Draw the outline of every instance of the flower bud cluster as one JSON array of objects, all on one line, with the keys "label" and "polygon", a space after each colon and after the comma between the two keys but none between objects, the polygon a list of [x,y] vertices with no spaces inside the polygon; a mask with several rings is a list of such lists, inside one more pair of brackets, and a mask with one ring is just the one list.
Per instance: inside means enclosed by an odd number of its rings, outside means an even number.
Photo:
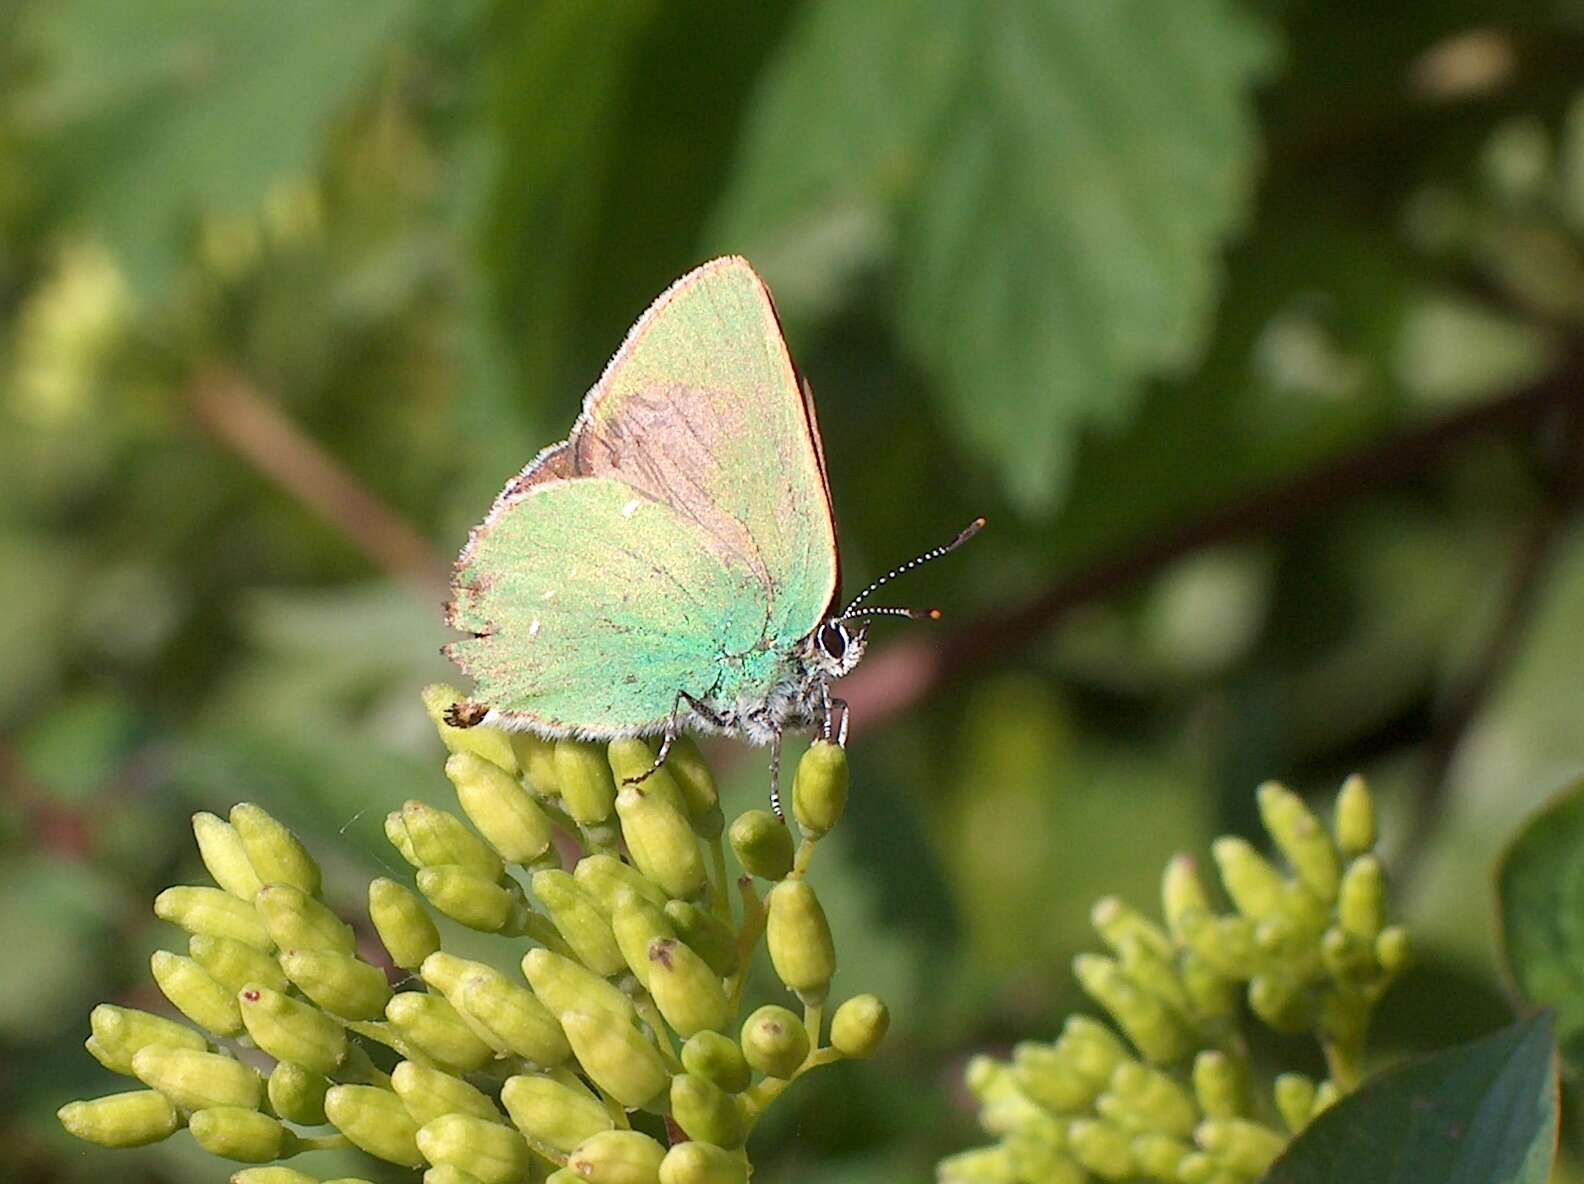
[{"label": "flower bud cluster", "polygon": [[[185,1126],[205,1151],[243,1165],[235,1184],[314,1184],[312,1177],[280,1163],[303,1151],[352,1146],[435,1184],[511,1184],[537,1180],[666,1184],[745,1184],[750,1171],[745,1144],[758,1118],[792,1080],[824,1063],[872,1055],[888,1026],[885,1005],[869,994],[849,999],[823,1024],[836,958],[830,926],[806,872],[818,840],[839,821],[848,786],[844,752],[819,742],[802,758],[792,796],[802,842],[776,817],[754,809],[726,827],[712,775],[693,745],[679,738],[662,767],[644,740],[589,744],[447,724],[455,690],[431,686],[424,701],[450,754],[446,766],[460,814],[411,801],[385,819],[385,836],[414,870],[412,887],[387,877],[370,884],[368,918],[383,958],[322,900],[320,868],[287,828],[253,804],[193,819],[200,854],[216,886],[171,887],[156,899],[156,915],[187,932],[186,948],[153,955],[154,981],[190,1024],[106,1003],[93,1011],[88,1050],[111,1071],[136,1078],[145,1088],[62,1106],[58,1117],[73,1135],[109,1147],[154,1143]],[[775,972],[802,1011],[771,1003],[742,1016],[747,966],[763,937]],[[436,915],[499,940],[483,961],[444,950]],[[730,845],[746,874],[728,881],[725,847]]]},{"label": "flower bud cluster", "polygon": [[[1166,867],[1162,888],[1164,924],[1158,924],[1113,897],[1096,904],[1091,919],[1109,953],[1078,955],[1073,968],[1082,987],[1112,1022],[1072,1015],[1055,1042],[1024,1042],[1004,1061],[981,1055],[969,1064],[966,1081],[979,1103],[981,1124],[998,1142],[942,1160],[937,1175],[942,1184],[1085,1184],[1090,1181],[1157,1181],[1161,1184],[1249,1184],[1262,1176],[1296,1132],[1360,1081],[1366,1031],[1374,1005],[1408,961],[1406,931],[1385,923],[1386,892],[1380,861],[1372,852],[1376,835],[1374,804],[1363,780],[1354,776],[1341,788],[1330,832],[1295,793],[1273,783],[1257,791],[1262,822],[1285,869],[1239,838],[1222,837],[1211,848],[1229,909],[1219,909],[1191,859],[1179,856]],[[1281,1034],[1313,1034],[1325,1054],[1329,1075],[1319,1083],[1299,1073],[1283,1073],[1264,1089],[1255,1086],[1241,1026],[1247,1013]]]}]

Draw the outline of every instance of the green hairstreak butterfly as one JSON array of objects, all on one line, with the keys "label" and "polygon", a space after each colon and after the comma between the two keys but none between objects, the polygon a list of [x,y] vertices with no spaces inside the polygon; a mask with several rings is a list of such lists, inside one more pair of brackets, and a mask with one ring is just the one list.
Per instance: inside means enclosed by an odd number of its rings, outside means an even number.
[{"label": "green hairstreak butterfly", "polygon": [[808,726],[845,740],[846,708],[829,687],[863,657],[867,626],[849,623],[879,615],[934,617],[932,611],[866,606],[867,596],[898,574],[956,548],[984,524],[980,518],[956,538],[878,579],[845,608],[839,608],[839,557],[823,450],[810,391],[793,365],[769,291],[745,260],[730,256],[703,265],[676,281],[640,318],[589,394],[567,440],[547,448],[507,484],[460,554],[453,577],[448,623],[468,636],[447,646],[447,655],[475,681],[471,698],[453,709],[452,721],[592,740],[661,735],[659,766],[679,728],[727,733],[772,746],[772,802],[782,731]]}]

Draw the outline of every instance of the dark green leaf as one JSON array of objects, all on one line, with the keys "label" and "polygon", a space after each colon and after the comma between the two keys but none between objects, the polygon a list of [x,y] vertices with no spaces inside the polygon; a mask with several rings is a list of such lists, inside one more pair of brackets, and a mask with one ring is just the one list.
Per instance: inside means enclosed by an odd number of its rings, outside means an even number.
[{"label": "dark green leaf", "polygon": [[1520,1184],[1546,1184],[1555,1150],[1558,1116],[1552,1018],[1548,1012],[1498,1032],[1383,1074],[1321,1115],[1293,1143],[1264,1179],[1263,1184]]},{"label": "dark green leaf", "polygon": [[1584,1068],[1584,784],[1582,780],[1567,789],[1525,823],[1503,857],[1498,870],[1498,891],[1504,955],[1510,974],[1526,998],[1557,1010],[1558,1043],[1571,1069]]}]

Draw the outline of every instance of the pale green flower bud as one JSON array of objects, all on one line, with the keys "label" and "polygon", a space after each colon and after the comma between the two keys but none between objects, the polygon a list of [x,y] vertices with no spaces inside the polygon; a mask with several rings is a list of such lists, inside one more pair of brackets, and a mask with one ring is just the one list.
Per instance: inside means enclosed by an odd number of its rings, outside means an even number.
[{"label": "pale green flower bud", "polygon": [[1264,826],[1303,884],[1320,900],[1329,902],[1335,899],[1341,871],[1338,851],[1329,834],[1298,795],[1273,782],[1268,782],[1256,792]]},{"label": "pale green flower bud", "polygon": [[280,962],[287,976],[311,1000],[326,1011],[348,1020],[372,1020],[381,1017],[391,993],[384,971],[353,957],[330,950],[297,950],[282,954]]},{"label": "pale green flower bud", "polygon": [[420,1167],[425,1160],[416,1143],[418,1127],[396,1093],[373,1086],[359,1085],[337,1085],[330,1089],[324,1102],[328,1121],[358,1148],[381,1160],[412,1168]]},{"label": "pale green flower bud", "polygon": [[457,865],[465,867],[492,882],[500,882],[504,871],[500,856],[453,815],[415,800],[408,800],[399,812],[387,818],[387,837],[397,836],[391,840],[417,868]]},{"label": "pale green flower bud", "polygon": [[544,1184],[584,1184],[583,1178],[576,1172],[570,1168],[560,1168],[550,1173],[545,1179]]},{"label": "pale green flower bud", "polygon": [[161,1092],[180,1110],[194,1111],[213,1106],[238,1106],[256,1109],[264,1095],[264,1082],[255,1070],[226,1055],[153,1044],[143,1048],[132,1057],[132,1073],[146,1085]]},{"label": "pale green flower bud", "polygon": [[391,879],[379,878],[371,882],[369,888],[369,910],[371,919],[382,943],[396,966],[406,970],[414,970],[431,954],[441,947],[438,930],[417,896]]},{"label": "pale green flower bud", "polygon": [[1105,1180],[1128,1180],[1136,1174],[1137,1165],[1132,1154],[1129,1134],[1114,1123],[1099,1119],[1076,1119],[1068,1127],[1068,1146],[1071,1153],[1083,1167]]},{"label": "pale green flower bud", "polygon": [[630,1024],[607,1011],[567,1011],[560,1018],[574,1054],[585,1072],[598,1086],[627,1108],[646,1107],[664,1092],[670,1079],[666,1066],[655,1046]]},{"label": "pale green flower bud", "polygon": [[266,885],[255,899],[255,905],[274,944],[282,950],[325,949],[353,955],[356,948],[356,937],[351,927],[339,919],[327,906],[294,886],[280,883]]},{"label": "pale green flower bud", "polygon": [[1311,1112],[1311,1121],[1337,1102],[1342,1095],[1334,1081],[1327,1080],[1320,1083],[1317,1088],[1313,1108]]},{"label": "pale green flower bud", "polygon": [[637,1017],[632,1002],[619,988],[570,959],[543,949],[532,949],[522,959],[522,969],[535,994],[554,1017],[572,1011],[585,1011],[595,1008],[608,1012],[628,1024],[636,1023]]},{"label": "pale green flower bud", "polygon": [[482,1184],[481,1180],[473,1174],[451,1164],[443,1164],[427,1168],[422,1178],[422,1184]]},{"label": "pale green flower bud", "polygon": [[1281,914],[1283,880],[1279,872],[1245,840],[1234,836],[1223,836],[1212,843],[1212,854],[1218,866],[1222,881],[1238,910],[1245,917],[1256,921]]},{"label": "pale green flower bud", "polygon": [[211,876],[221,888],[242,900],[251,902],[263,883],[248,857],[240,835],[231,824],[211,813],[200,812],[193,815],[192,826],[202,860]]},{"label": "pale green flower bud", "polygon": [[669,764],[654,768],[656,750],[647,742],[641,739],[618,739],[610,742],[607,748],[608,761],[616,782],[618,795],[623,788],[635,787],[639,792],[664,802],[686,819],[689,815],[688,804]]},{"label": "pale green flower bud", "polygon": [[1251,1177],[1261,1176],[1283,1151],[1287,1141],[1281,1134],[1259,1123],[1243,1119],[1211,1119],[1200,1124],[1195,1137],[1199,1146],[1226,1167],[1238,1173]]},{"label": "pale green flower bud", "polygon": [[770,1077],[789,1079],[806,1060],[810,1051],[810,1037],[801,1019],[788,1009],[775,1005],[765,1005],[753,1012],[744,1023],[741,1033],[740,1044],[746,1060],[753,1069]]},{"label": "pale green flower bud", "polygon": [[1337,926],[1324,931],[1320,945],[1321,959],[1327,972],[1337,981],[1356,986],[1373,977],[1377,970],[1372,943],[1361,937],[1349,934]]},{"label": "pale green flower bud", "polygon": [[229,820],[239,837],[250,861],[263,885],[288,884],[311,896],[317,895],[321,885],[321,872],[316,862],[292,832],[259,806],[251,803],[239,803],[230,810]]},{"label": "pale green flower bud", "polygon": [[229,938],[267,952],[274,947],[270,936],[253,903],[240,900],[222,889],[205,887],[179,886],[165,889],[155,898],[154,911],[159,918],[177,925],[189,933]]},{"label": "pale green flower bud", "polygon": [[278,1060],[290,1062],[329,1075],[345,1061],[348,1049],[345,1032],[339,1023],[312,1006],[258,984],[248,984],[237,996],[248,1033],[259,1047]]},{"label": "pale green flower bud", "polygon": [[1146,1132],[1133,1136],[1129,1143],[1130,1151],[1142,1175],[1153,1180],[1175,1181],[1179,1179],[1178,1170],[1183,1159],[1191,1153],[1191,1147],[1180,1140],[1157,1132]]},{"label": "pale green flower bud", "polygon": [[560,790],[556,775],[554,759],[555,743],[530,732],[507,733],[526,788],[540,799],[555,799],[560,797]]},{"label": "pale green flower bud", "polygon": [[748,1165],[746,1157],[740,1152],[729,1151],[706,1143],[690,1141],[673,1145],[666,1153],[658,1172],[658,1184],[746,1184],[748,1177]]},{"label": "pale green flower bud", "polygon": [[600,745],[576,740],[558,740],[555,745],[554,759],[555,777],[560,789],[562,805],[575,822],[586,827],[602,823],[611,817],[617,790],[604,749]]},{"label": "pale green flower bud", "polygon": [[650,977],[649,946],[656,940],[673,938],[677,935],[669,917],[651,902],[627,891],[620,898],[612,917],[612,925],[615,939],[627,965],[642,986],[648,990]]},{"label": "pale green flower bud", "polygon": [[825,740],[815,740],[801,758],[795,777],[793,793],[793,812],[799,826],[807,837],[818,839],[835,827],[843,814],[849,791],[849,774],[845,749],[839,745]]},{"label": "pale green flower bud", "polygon": [[386,1017],[399,1032],[432,1059],[446,1066],[464,1072],[479,1070],[494,1058],[494,1050],[479,1037],[446,1000],[438,995],[417,991],[394,994],[386,1008]]},{"label": "pale green flower bud", "polygon": [[1168,862],[1162,879],[1162,895],[1163,913],[1173,937],[1182,940],[1184,918],[1192,915],[1207,916],[1211,913],[1210,899],[1198,875],[1196,862],[1188,856],[1178,854]]},{"label": "pale green flower bud", "polygon": [[556,868],[534,873],[531,883],[533,893],[580,961],[597,975],[609,976],[624,972],[626,964],[613,934],[611,924],[602,913],[594,897],[580,886],[571,874]]},{"label": "pale green flower bud", "polygon": [[1244,1178],[1237,1174],[1221,1169],[1213,1158],[1204,1152],[1196,1150],[1184,1157],[1178,1164],[1178,1179],[1184,1184],[1245,1184]]},{"label": "pale green flower bud", "polygon": [[648,988],[666,1023],[684,1039],[704,1030],[724,1031],[734,1018],[734,1010],[727,997],[720,979],[702,958],[686,945],[674,939],[662,938],[651,942],[647,954],[649,963]]},{"label": "pale green flower bud", "polygon": [[611,1130],[597,1133],[579,1145],[570,1155],[568,1167],[587,1184],[657,1184],[659,1167],[667,1151],[658,1142],[638,1132]]},{"label": "pale green flower bud", "polygon": [[1130,1058],[1129,1052],[1117,1035],[1106,1025],[1090,1017],[1075,1014],[1065,1021],[1061,1035],[1056,1044],[1056,1050],[1074,1070],[1092,1082],[1096,1091],[1108,1084],[1118,1065]]},{"label": "pale green flower bud", "polygon": [[1007,1066],[987,1056],[981,1055],[970,1059],[964,1076],[967,1086],[981,1102],[980,1120],[985,1129],[992,1134],[1008,1134],[1046,1123],[1050,1115],[1023,1093]]},{"label": "pale green flower bud", "polygon": [[1259,974],[1250,979],[1247,995],[1250,1010],[1268,1026],[1279,1032],[1298,1035],[1313,1026],[1316,1013],[1315,1000],[1301,985],[1282,974]]},{"label": "pale green flower bud", "polygon": [[757,809],[744,812],[734,820],[728,832],[728,840],[741,866],[751,875],[773,881],[781,880],[791,871],[794,859],[794,845],[792,835],[785,823],[766,810]]},{"label": "pale green flower bud", "polygon": [[465,865],[429,865],[417,872],[417,886],[424,897],[442,913],[466,927],[489,933],[500,932],[518,924],[526,907],[515,881],[505,886]]},{"label": "pale green flower bud", "polygon": [[1382,930],[1375,942],[1375,957],[1386,977],[1395,977],[1404,971],[1413,960],[1412,942],[1409,934],[1402,926],[1391,926]]},{"label": "pale green flower bud", "polygon": [[734,1148],[741,1145],[747,1133],[743,1114],[735,1095],[726,1093],[708,1080],[684,1072],[672,1077],[670,1089],[670,1116],[690,1138],[725,1148]]},{"label": "pale green flower bud", "polygon": [[1236,1014],[1238,1000],[1238,987],[1236,983],[1218,973],[1192,949],[1180,953],[1178,961],[1178,973],[1196,1019],[1201,1023],[1231,1022]]},{"label": "pale green flower bud", "polygon": [[420,1128],[416,1137],[419,1149],[430,1163],[455,1167],[472,1175],[484,1184],[513,1184],[527,1178],[531,1162],[530,1148],[516,1130],[493,1119],[465,1113],[449,1113],[433,1119]]},{"label": "pale green flower bud", "polygon": [[1131,1130],[1156,1132],[1180,1138],[1190,1138],[1200,1117],[1193,1098],[1165,1073],[1134,1062],[1124,1062],[1113,1072],[1108,1092],[1100,1098],[1097,1108],[1101,1115]]},{"label": "pale green flower bud", "polygon": [[1160,959],[1169,959],[1173,952],[1171,940],[1161,928],[1116,897],[1105,897],[1091,908],[1090,922],[1109,947],[1120,955],[1128,947],[1139,946]]},{"label": "pale green flower bud", "polygon": [[1220,1050],[1204,1050],[1196,1056],[1193,1067],[1192,1078],[1195,1096],[1199,1108],[1207,1118],[1231,1119],[1248,1112],[1249,1104],[1249,1089],[1246,1073],[1240,1064]]},{"label": "pale green flower bud", "polygon": [[294,1153],[297,1140],[278,1120],[255,1110],[238,1107],[225,1106],[202,1109],[196,1112],[189,1118],[188,1128],[195,1142],[206,1151],[218,1157],[246,1163],[267,1163]]},{"label": "pale green flower bud", "polygon": [[435,684],[423,688],[422,697],[426,711],[435,725],[443,743],[451,753],[468,752],[487,760],[513,775],[520,771],[512,738],[508,734],[496,728],[481,726],[457,728],[446,722],[446,713],[466,697],[453,687],[441,684]]},{"label": "pale green flower bud", "polygon": [[1136,985],[1156,998],[1177,1018],[1188,1024],[1194,1014],[1194,1006],[1186,986],[1169,954],[1163,955],[1152,945],[1130,933],[1119,942],[1120,965],[1127,977]]},{"label": "pale green flower bud", "polygon": [[91,1100],[70,1102],[58,1109],[57,1117],[67,1132],[80,1139],[108,1148],[126,1148],[143,1146],[163,1140],[178,1128],[177,1110],[162,1092],[149,1089],[114,1094]]},{"label": "pale green flower bud", "polygon": [[188,944],[191,958],[223,987],[233,994],[249,982],[257,982],[277,990],[287,991],[289,982],[277,961],[261,950],[232,939],[199,934],[191,937]]},{"label": "pale green flower bud", "polygon": [[501,1098],[514,1124],[532,1140],[562,1153],[569,1152],[593,1134],[614,1128],[613,1120],[604,1105],[584,1090],[541,1075],[524,1075],[509,1078],[502,1087]]},{"label": "pale green flower bud", "polygon": [[464,813],[492,847],[505,861],[523,864],[536,860],[550,848],[553,835],[553,823],[537,800],[515,779],[497,765],[474,754],[465,752],[452,755],[445,765],[446,776],[452,781]]},{"label": "pale green flower bud", "polygon": [[1180,1059],[1193,1048],[1192,1036],[1161,1002],[1132,982],[1114,960],[1097,955],[1081,954],[1074,959],[1074,972],[1086,992],[1107,1011],[1144,1057],[1153,1063],[1166,1063]]},{"label": "pale green flower bud", "polygon": [[1276,1107],[1289,1131],[1295,1135],[1306,1126],[1313,1112],[1317,1089],[1315,1082],[1301,1073],[1289,1072],[1277,1076],[1274,1085],[1274,1098]]},{"label": "pale green flower bud", "polygon": [[730,926],[712,911],[688,901],[668,901],[664,907],[665,914],[675,928],[677,936],[703,958],[717,976],[725,977],[735,973],[741,960],[736,935]]},{"label": "pale green flower bud", "polygon": [[[687,735],[676,736],[668,757],[667,766],[680,788],[686,804],[686,811],[697,829],[708,839],[719,834],[723,820],[720,813],[718,789],[712,773],[693,739]],[[714,827],[713,831],[706,828],[710,825]]]},{"label": "pale green flower bud", "polygon": [[471,976],[463,982],[456,1005],[459,1012],[490,1045],[499,1051],[516,1055],[542,1067],[552,1067],[566,1060],[571,1050],[559,1021],[530,991],[497,974]]},{"label": "pale green flower bud", "polygon": [[1245,979],[1252,973],[1257,955],[1252,922],[1241,916],[1216,917],[1196,911],[1184,915],[1179,939],[1215,972],[1228,979]]},{"label": "pale green flower bud", "polygon": [[1362,855],[1351,862],[1344,874],[1339,894],[1337,910],[1338,920],[1345,931],[1356,936],[1373,942],[1384,927],[1386,896],[1384,872],[1379,860],[1374,855]]},{"label": "pale green flower bud", "polygon": [[707,875],[697,838],[684,815],[657,796],[629,786],[616,795],[616,808],[632,859],[639,871],[673,897],[686,898],[697,896],[706,887]]},{"label": "pale green flower bud", "polygon": [[778,978],[806,1004],[815,1005],[823,1000],[836,967],[834,944],[828,922],[812,886],[803,880],[784,880],[771,889],[767,897],[768,916],[766,938],[770,957]]},{"label": "pale green flower bud", "polygon": [[99,1004],[90,1014],[91,1035],[86,1042],[87,1050],[106,1068],[123,1075],[132,1075],[132,1058],[143,1048],[157,1046],[205,1051],[209,1045],[203,1035],[177,1022],[143,1011],[110,1004]]},{"label": "pale green flower bud", "polygon": [[[1009,1151],[1003,1143],[988,1147],[971,1149],[942,1159],[937,1166],[937,1184],[1017,1184],[1018,1176],[1010,1161]],[[1081,1175],[1076,1178],[1076,1184],[1087,1184],[1086,1176]]]},{"label": "pale green flower bud", "polygon": [[1100,1092],[1100,1084],[1076,1068],[1057,1047],[1025,1041],[1014,1047],[1011,1071],[1022,1092],[1054,1113],[1073,1113],[1087,1108]]},{"label": "pale green flower bud", "polygon": [[1336,801],[1334,822],[1337,842],[1344,858],[1351,860],[1370,851],[1377,841],[1376,815],[1371,794],[1363,778],[1355,774],[1344,782]]},{"label": "pale green flower bud", "polygon": [[[228,1184],[320,1184],[317,1178],[285,1166],[276,1165],[245,1169],[232,1174]],[[368,1184],[364,1181],[347,1178],[334,1181],[326,1181],[325,1184]]]},{"label": "pale green flower bud", "polygon": [[326,1075],[288,1061],[279,1061],[269,1075],[267,1088],[271,1108],[282,1118],[292,1122],[311,1126],[325,1124],[324,1101],[325,1095],[331,1084]]},{"label": "pale green flower bud", "polygon": [[622,890],[630,890],[657,908],[664,907],[668,899],[663,889],[644,877],[637,869],[608,853],[597,853],[580,859],[573,872],[574,880],[595,898],[606,915],[613,915]]},{"label": "pale green flower bud", "polygon": [[846,1001],[838,1007],[832,1019],[830,1038],[831,1045],[844,1056],[859,1059],[871,1057],[888,1031],[890,1017],[888,1007],[873,994],[861,994]]},{"label": "pale green flower bud", "polygon": [[734,1040],[717,1032],[706,1030],[697,1033],[686,1041],[681,1052],[681,1060],[687,1072],[710,1082],[727,1093],[737,1093],[747,1088],[751,1081],[751,1071],[742,1050]]},{"label": "pale green flower bud", "polygon": [[158,949],[151,957],[151,970],[160,990],[173,1005],[198,1026],[219,1036],[234,1036],[242,1030],[242,1022],[234,994],[212,977],[193,959]]},{"label": "pale green flower bud", "polygon": [[[410,1115],[420,1126],[448,1114],[462,1114],[497,1122],[501,1120],[500,1112],[487,1095],[459,1077],[409,1061],[401,1061],[391,1072],[391,1087],[402,1100]],[[430,1156],[431,1162],[439,1162]]]}]

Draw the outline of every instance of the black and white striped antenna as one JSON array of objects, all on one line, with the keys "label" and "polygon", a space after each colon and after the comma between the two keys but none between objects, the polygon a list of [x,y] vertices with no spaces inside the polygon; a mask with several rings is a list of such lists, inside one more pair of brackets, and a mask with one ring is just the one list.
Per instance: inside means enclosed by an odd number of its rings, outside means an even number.
[{"label": "black and white striped antenna", "polygon": [[897,577],[956,550],[977,534],[986,524],[985,517],[978,517],[963,530],[950,542],[931,549],[886,573],[863,589],[835,619],[841,621],[862,616],[881,615],[902,616],[914,619],[939,619],[942,613],[937,609],[920,610],[887,606],[864,609],[860,607],[871,594]]}]

